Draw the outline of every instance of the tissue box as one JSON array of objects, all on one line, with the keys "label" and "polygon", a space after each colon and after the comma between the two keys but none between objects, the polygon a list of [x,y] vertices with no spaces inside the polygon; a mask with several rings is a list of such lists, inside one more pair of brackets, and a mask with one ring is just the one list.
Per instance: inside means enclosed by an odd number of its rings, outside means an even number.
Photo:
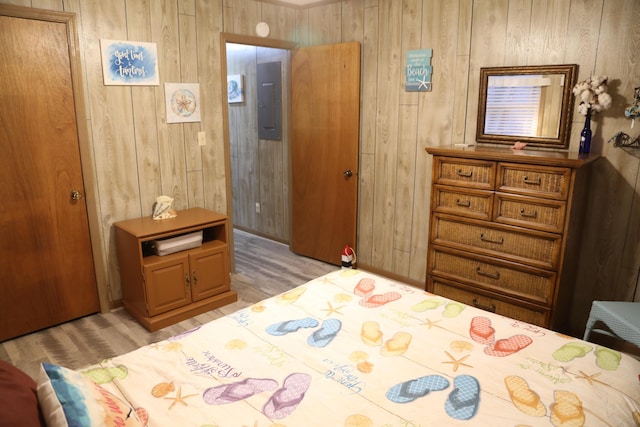
[{"label": "tissue box", "polygon": [[194,232],[170,238],[155,240],[151,241],[150,248],[152,252],[156,255],[162,256],[189,249],[202,246],[203,235],[201,231]]}]

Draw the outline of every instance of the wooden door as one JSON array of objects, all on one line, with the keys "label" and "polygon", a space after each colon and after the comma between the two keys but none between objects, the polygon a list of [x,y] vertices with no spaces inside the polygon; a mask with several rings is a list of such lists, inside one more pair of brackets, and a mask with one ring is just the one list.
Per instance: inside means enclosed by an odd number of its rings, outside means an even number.
[{"label": "wooden door", "polygon": [[360,45],[356,42],[302,48],[292,51],[291,94],[291,149],[292,229],[290,245],[292,251],[302,255],[340,265],[342,250],[346,244],[355,248],[357,212],[360,81]]},{"label": "wooden door", "polygon": [[0,341],[99,311],[99,304],[84,194],[70,60],[70,48],[66,23],[40,20],[41,13],[34,19],[17,18],[12,7],[0,7],[0,76],[0,184],[0,199],[3,203],[0,214]]}]

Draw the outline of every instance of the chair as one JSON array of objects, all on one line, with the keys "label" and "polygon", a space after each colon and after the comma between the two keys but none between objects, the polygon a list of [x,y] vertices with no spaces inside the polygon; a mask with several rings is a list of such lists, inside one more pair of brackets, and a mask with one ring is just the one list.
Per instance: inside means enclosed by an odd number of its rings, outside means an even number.
[{"label": "chair", "polygon": [[605,335],[636,345],[636,349],[640,348],[640,302],[602,301],[593,301],[588,320],[587,321],[583,340],[589,340],[593,331]]}]

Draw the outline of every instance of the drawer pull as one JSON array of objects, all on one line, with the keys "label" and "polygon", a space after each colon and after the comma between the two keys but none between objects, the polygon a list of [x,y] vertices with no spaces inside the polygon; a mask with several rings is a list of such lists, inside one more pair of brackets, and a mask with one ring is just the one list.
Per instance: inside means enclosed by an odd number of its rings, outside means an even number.
[{"label": "drawer pull", "polygon": [[473,173],[473,171],[471,170],[467,172],[463,172],[463,170],[462,169],[458,169],[457,174],[461,177],[471,177]]},{"label": "drawer pull", "polygon": [[488,238],[484,236],[484,233],[481,233],[480,236],[480,240],[484,242],[498,244],[504,244],[504,238],[502,237],[496,240]]},{"label": "drawer pull", "polygon": [[496,308],[495,304],[487,305],[486,305],[479,303],[477,298],[474,298],[473,301],[473,305],[477,308],[487,311],[495,313]]},{"label": "drawer pull", "polygon": [[190,279],[188,273],[185,273],[185,284],[188,289],[190,286]]},{"label": "drawer pull", "polygon": [[523,179],[523,181],[525,184],[536,185],[541,185],[541,179],[539,176],[536,180],[532,180],[527,176],[526,175]]},{"label": "drawer pull", "polygon": [[520,211],[520,213],[522,217],[531,218],[537,218],[537,211],[535,211],[535,210],[529,213],[526,212],[524,208],[523,207]]},{"label": "drawer pull", "polygon": [[455,203],[456,203],[457,206],[464,207],[470,207],[471,203],[470,204],[470,200],[462,201],[460,199],[456,199]]},{"label": "drawer pull", "polygon": [[481,276],[487,277],[493,279],[499,280],[500,278],[500,272],[498,271],[494,272],[496,273],[491,273],[483,271],[479,265],[476,269],[476,273]]}]

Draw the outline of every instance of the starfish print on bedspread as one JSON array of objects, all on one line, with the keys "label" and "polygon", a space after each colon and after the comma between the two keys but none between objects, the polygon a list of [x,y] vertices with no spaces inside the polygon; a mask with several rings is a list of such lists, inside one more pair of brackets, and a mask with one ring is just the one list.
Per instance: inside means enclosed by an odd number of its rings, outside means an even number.
[{"label": "starfish print on bedspread", "polygon": [[182,392],[181,387],[178,387],[175,397],[164,397],[164,399],[169,400],[173,400],[173,401],[169,407],[171,410],[176,403],[180,403],[185,406],[189,406],[188,405],[185,400],[186,399],[190,397],[198,396],[198,394],[192,394],[184,396],[182,396]]},{"label": "starfish print on bedspread", "polygon": [[421,325],[425,325],[430,329],[433,327],[437,327],[442,329],[446,329],[442,326],[437,324],[438,323],[442,320],[441,319],[433,321],[429,319],[426,319],[425,321],[421,323]]},{"label": "starfish print on bedspread", "polygon": [[335,309],[330,301],[327,301],[327,308],[320,310],[328,312],[327,313],[327,317],[329,317],[334,313],[342,315],[343,313],[342,314],[339,310],[343,308],[344,306],[335,307]]},{"label": "starfish print on bedspread", "polygon": [[445,353],[449,358],[451,360],[441,362],[441,363],[446,364],[452,364],[453,366],[453,372],[457,372],[458,368],[462,366],[473,368],[474,367],[463,362],[471,355],[468,354],[459,359],[457,359],[451,355],[448,351],[445,351]]}]

